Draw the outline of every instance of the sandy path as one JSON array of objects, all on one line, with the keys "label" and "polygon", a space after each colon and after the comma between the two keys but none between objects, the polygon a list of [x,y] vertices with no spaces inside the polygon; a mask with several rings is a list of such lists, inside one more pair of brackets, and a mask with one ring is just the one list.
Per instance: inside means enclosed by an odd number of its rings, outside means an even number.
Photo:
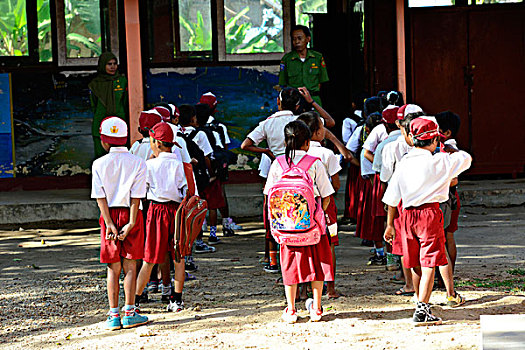
[{"label": "sandy path", "polygon": [[[349,349],[477,349],[481,343],[479,319],[480,314],[525,313],[524,276],[508,274],[509,269],[525,269],[525,207],[501,209],[464,208],[457,239],[459,252],[457,271],[458,290],[469,300],[463,308],[451,309],[445,307],[445,292],[439,291],[432,294],[433,312],[446,320],[443,326],[414,328],[410,321],[414,306],[411,298],[391,295],[399,286],[388,281],[393,274],[380,267],[366,267],[369,248],[359,246],[360,241],[352,236],[351,227],[343,227],[338,255],[337,288],[346,296],[336,300],[322,299],[325,310],[324,322],[309,323],[303,305],[299,303],[301,320],[296,325],[285,325],[278,319],[285,305],[283,287],[274,283],[278,276],[263,272],[258,260],[263,254],[264,243],[262,225],[254,222],[245,224],[247,229],[238,236],[224,239],[217,253],[196,256],[199,269],[195,274],[199,280],[187,283],[184,294],[186,310],[176,314],[164,312],[159,295],[152,295],[156,302],[144,304],[143,310],[153,321],[149,326],[112,332],[103,329],[107,309],[104,266],[98,263],[98,231],[92,224],[90,228],[51,230],[40,228],[21,231],[0,231],[0,348],[145,349]],[[477,278],[493,284],[479,288],[470,285]],[[510,287],[493,283],[521,278]]]}]

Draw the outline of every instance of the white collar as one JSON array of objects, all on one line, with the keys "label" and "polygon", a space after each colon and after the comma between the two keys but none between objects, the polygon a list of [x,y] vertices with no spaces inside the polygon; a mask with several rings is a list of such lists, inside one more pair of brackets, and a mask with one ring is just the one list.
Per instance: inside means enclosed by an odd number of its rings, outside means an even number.
[{"label": "white collar", "polygon": [[428,150],[420,148],[414,147],[407,153],[407,157],[427,156],[432,156],[432,153]]},{"label": "white collar", "polygon": [[111,147],[109,151],[109,153],[122,153],[126,152],[127,154],[128,150],[127,147],[123,146],[119,146],[121,147]]},{"label": "white collar", "polygon": [[141,143],[148,143],[150,142],[150,138],[148,137],[143,137],[143,140],[142,138]]},{"label": "white collar", "polygon": [[169,152],[161,152],[157,158],[176,158],[177,160],[177,155],[173,153]]},{"label": "white collar", "polygon": [[287,110],[281,110],[283,111],[279,111],[270,116],[268,119],[273,118],[275,118],[283,116],[292,116],[294,115],[291,111]]},{"label": "white collar", "polygon": [[311,139],[310,143],[310,147],[322,147],[321,143],[318,141],[312,141]]}]

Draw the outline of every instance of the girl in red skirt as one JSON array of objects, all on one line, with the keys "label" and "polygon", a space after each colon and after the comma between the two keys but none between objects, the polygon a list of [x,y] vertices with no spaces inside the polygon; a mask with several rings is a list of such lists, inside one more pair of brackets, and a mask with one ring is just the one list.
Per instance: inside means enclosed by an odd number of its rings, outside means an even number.
[{"label": "girl in red skirt", "polygon": [[[311,282],[313,298],[306,301],[306,308],[309,312],[311,321],[319,321],[322,316],[321,298],[324,281],[334,281],[331,250],[326,228],[322,228],[322,235],[318,244],[307,246],[294,246],[280,245],[280,261],[287,302],[287,306],[283,313],[282,317],[285,322],[294,323],[298,320],[295,303],[297,288],[297,284]],[[293,121],[286,125],[284,130],[286,147],[285,154],[287,161],[296,164],[305,156],[310,146],[311,133],[307,125],[301,121]],[[327,209],[330,200],[329,198],[334,192],[326,169],[320,160],[316,160],[309,169],[308,172],[313,182],[315,197],[321,197],[323,210]],[[273,162],[269,172],[267,181],[264,190],[264,194],[268,195],[270,189],[281,177],[283,170],[278,162]]]}]

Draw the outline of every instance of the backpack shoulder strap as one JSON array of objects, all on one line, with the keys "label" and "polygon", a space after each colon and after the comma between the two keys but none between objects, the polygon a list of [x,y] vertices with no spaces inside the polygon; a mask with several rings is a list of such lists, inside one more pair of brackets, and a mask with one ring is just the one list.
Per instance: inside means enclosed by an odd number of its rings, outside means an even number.
[{"label": "backpack shoulder strap", "polygon": [[308,155],[303,156],[300,161],[295,165],[306,172],[310,169],[310,168],[315,162],[315,161],[319,159],[320,158],[316,157],[306,154]]},{"label": "backpack shoulder strap", "polygon": [[189,137],[192,141],[194,138],[200,130],[196,129],[192,131],[191,131],[188,136],[188,139]]},{"label": "backpack shoulder strap", "polygon": [[283,170],[284,171],[288,170],[290,167],[287,162],[286,160],[286,156],[284,155],[280,155],[282,156],[278,156],[276,159]]}]

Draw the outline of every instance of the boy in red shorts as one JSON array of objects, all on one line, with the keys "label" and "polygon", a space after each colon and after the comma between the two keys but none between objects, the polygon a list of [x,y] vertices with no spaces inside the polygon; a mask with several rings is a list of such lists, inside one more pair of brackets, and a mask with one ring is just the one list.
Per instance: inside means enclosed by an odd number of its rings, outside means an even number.
[{"label": "boy in red shorts", "polygon": [[[144,249],[144,230],[142,214],[140,210],[140,199],[146,196],[146,165],[144,160],[129,153],[125,145],[127,141],[127,125],[123,120],[117,117],[108,117],[102,121],[100,129],[102,147],[109,153],[94,161],[92,167],[92,188],[91,197],[96,199],[101,212],[100,224],[101,228],[101,243],[100,262],[108,264],[107,275],[107,283],[108,297],[110,309],[106,323],[106,327],[111,330],[123,328],[131,328],[148,322],[148,317],[139,315],[135,309],[134,304],[137,260],[143,259]],[[119,294],[119,275],[124,270],[125,315],[121,321],[118,304]]]},{"label": "boy in red shorts", "polygon": [[[166,123],[159,123],[150,130],[150,144],[155,158],[146,161],[147,167],[146,181],[147,187],[147,198],[150,202],[147,218],[145,247],[143,263],[137,281],[135,307],[139,307],[140,293],[146,285],[155,264],[161,264],[174,258],[174,246],[175,216],[179,205],[184,197],[187,185],[182,163],[172,151],[175,143],[175,136],[171,127]],[[174,261],[175,273],[175,286],[171,288],[170,302],[167,311],[179,311],[183,310],[182,293],[185,277],[184,261],[182,258],[178,263]],[[170,282],[170,274],[163,274],[163,289],[169,288]]]},{"label": "boy in red shorts", "polygon": [[451,180],[470,167],[472,159],[468,153],[461,151],[451,154],[443,153],[433,154],[439,142],[439,127],[434,117],[420,117],[413,120],[410,125],[410,136],[413,140],[414,146],[398,164],[383,198],[383,202],[389,206],[387,218],[387,225],[384,235],[385,241],[392,242],[395,232],[393,221],[397,205],[402,201],[403,210],[401,214],[402,235],[401,239],[404,261],[407,267],[412,269],[412,275],[414,286],[418,300],[413,320],[416,325],[441,324],[441,319],[431,314],[429,302],[434,282],[435,266],[447,265],[447,261],[443,223],[443,216],[438,204],[447,200]]}]

